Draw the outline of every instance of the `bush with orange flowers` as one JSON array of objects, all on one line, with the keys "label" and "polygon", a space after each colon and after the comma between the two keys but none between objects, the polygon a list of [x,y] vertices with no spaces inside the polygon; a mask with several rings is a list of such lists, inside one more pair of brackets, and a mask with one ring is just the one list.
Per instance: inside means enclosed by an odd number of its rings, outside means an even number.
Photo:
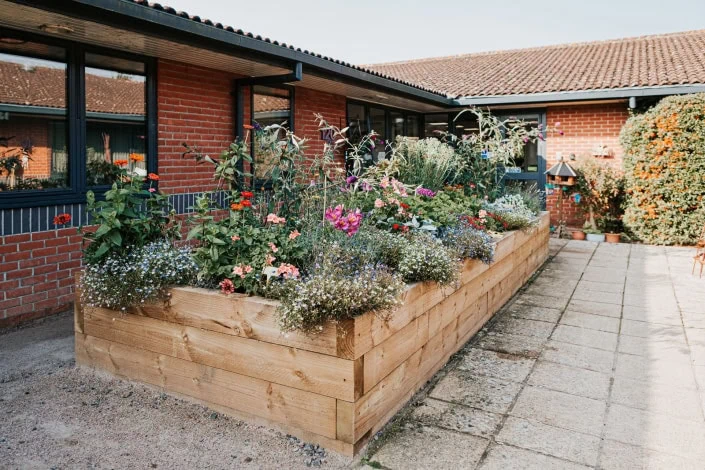
[{"label": "bush with orange flowers", "polygon": [[645,113],[632,116],[622,130],[620,139],[625,152],[623,163],[626,177],[626,198],[623,222],[632,235],[642,241],[655,244],[694,244],[705,224],[705,123],[705,93],[691,95],[666,97]]}]

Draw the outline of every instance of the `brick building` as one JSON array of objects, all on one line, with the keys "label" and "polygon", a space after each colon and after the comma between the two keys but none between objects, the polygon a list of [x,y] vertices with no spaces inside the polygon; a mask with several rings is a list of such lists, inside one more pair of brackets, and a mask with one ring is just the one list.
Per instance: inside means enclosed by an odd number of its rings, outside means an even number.
[{"label": "brick building", "polygon": [[[508,179],[543,187],[543,172],[558,156],[605,154],[606,164],[618,164],[621,156],[617,136],[630,107],[646,105],[664,95],[705,91],[705,31],[613,41],[451,57],[360,67],[141,0],[68,0],[62,1],[0,0],[0,158],[16,158],[13,174],[3,169],[0,183],[0,327],[67,309],[72,300],[74,277],[81,266],[81,238],[74,228],[86,222],[85,195],[89,189],[99,193],[108,187],[111,168],[117,165],[160,174],[160,189],[169,193],[178,212],[186,213],[199,192],[209,189],[213,183],[210,170],[182,157],[184,142],[216,154],[244,132],[243,126],[252,122],[287,122],[297,135],[308,138],[310,153],[320,152],[324,144],[313,115],[318,112],[334,125],[361,132],[373,129],[389,140],[398,135],[433,136],[437,130],[461,131],[472,124],[452,121],[459,110],[469,105],[488,106],[495,114],[520,116],[538,125],[561,123],[564,134],[528,149],[525,157]],[[73,215],[70,226],[54,227],[52,218],[61,212]]]}]

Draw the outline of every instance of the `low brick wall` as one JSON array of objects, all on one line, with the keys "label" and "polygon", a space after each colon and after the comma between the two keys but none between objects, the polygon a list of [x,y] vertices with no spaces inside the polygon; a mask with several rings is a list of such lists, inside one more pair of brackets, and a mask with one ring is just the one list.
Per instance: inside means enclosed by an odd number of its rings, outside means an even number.
[{"label": "low brick wall", "polygon": [[77,363],[157,386],[169,392],[191,397],[217,410],[253,422],[262,422],[349,456],[359,452],[367,442],[454,354],[503,306],[548,257],[549,215],[543,212],[539,226],[529,231],[507,233],[497,244],[495,260],[490,266],[473,259],[465,263],[457,289],[440,287],[433,283],[412,284],[405,291],[402,306],[386,321],[371,313],[336,324],[327,324],[322,332],[311,337],[299,333],[281,334],[275,318],[276,302],[256,297],[225,296],[215,291],[192,288],[174,288],[168,305],[152,305],[125,315],[105,309],[82,308],[77,302],[75,317]]}]

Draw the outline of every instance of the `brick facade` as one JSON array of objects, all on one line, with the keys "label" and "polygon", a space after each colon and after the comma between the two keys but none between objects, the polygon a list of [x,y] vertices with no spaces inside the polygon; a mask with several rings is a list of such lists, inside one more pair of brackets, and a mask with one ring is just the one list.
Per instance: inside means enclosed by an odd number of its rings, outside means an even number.
[{"label": "brick facade", "polygon": [[[547,138],[546,149],[547,169],[557,162],[561,156],[567,161],[571,163],[570,156],[574,154],[577,160],[585,158],[599,158],[592,156],[596,146],[604,145],[610,153],[609,157],[598,159],[601,163],[621,168],[622,156],[622,150],[619,144],[619,134],[629,115],[627,102],[580,105],[549,107],[547,111],[547,124],[550,129],[562,129],[565,135],[559,136],[553,133]],[[568,225],[574,227],[582,227],[584,219],[577,206],[570,197],[573,193],[569,191],[564,193],[563,210]],[[551,222],[555,224],[558,220],[558,199],[556,194],[547,197],[546,208],[551,212]],[[561,123],[558,128],[555,123]]]},{"label": "brick facade", "polygon": [[[75,226],[85,223],[85,208],[83,203],[30,209],[10,209],[0,214],[2,229],[0,239],[0,328],[69,309],[73,300],[75,276],[81,268],[81,236],[77,234]],[[212,155],[217,155],[233,141],[235,130],[234,99],[231,93],[236,75],[164,60],[159,60],[157,76],[158,113],[158,172],[160,176],[160,188],[169,194],[185,196],[174,202],[178,211],[183,213],[193,202],[188,195],[210,189],[214,185],[211,165],[199,165],[192,159],[182,157],[184,142]],[[323,145],[313,113],[320,113],[333,125],[344,127],[346,114],[346,97],[299,88],[295,92],[295,133],[308,139],[308,155],[322,152]],[[55,230],[52,224],[53,215],[64,212],[72,213],[74,227]],[[250,103],[249,90],[245,91],[244,116],[249,116]]]}]

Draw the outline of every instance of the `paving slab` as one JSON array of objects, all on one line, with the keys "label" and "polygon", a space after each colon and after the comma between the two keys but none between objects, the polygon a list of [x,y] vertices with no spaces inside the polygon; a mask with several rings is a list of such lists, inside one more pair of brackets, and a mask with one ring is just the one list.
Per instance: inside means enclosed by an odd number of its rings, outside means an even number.
[{"label": "paving slab", "polygon": [[608,303],[612,304],[621,305],[623,293],[600,292],[585,290],[576,289],[571,299],[580,300],[593,302]]},{"label": "paving slab", "polygon": [[651,412],[659,413],[699,422],[703,421],[700,396],[697,391],[690,389],[682,389],[669,384],[660,384],[642,380],[631,379],[626,377],[616,376],[614,380],[610,397],[611,402]]},{"label": "paving slab", "polygon": [[527,294],[520,294],[515,303],[553,308],[561,310],[565,308],[569,298],[562,297],[562,298],[545,295]]},{"label": "paving slab", "polygon": [[559,324],[554,331],[551,337],[552,340],[574,344],[583,346],[587,346],[598,349],[603,349],[609,351],[614,351],[617,347],[618,335],[613,333]]},{"label": "paving slab", "polygon": [[651,383],[670,385],[675,387],[689,389],[696,389],[696,385],[692,367],[688,364],[678,361],[665,360],[657,358],[618,353],[615,371],[615,376],[620,376],[644,381]]},{"label": "paving slab", "polygon": [[539,359],[605,373],[611,373],[615,358],[615,353],[609,351],[555,341],[549,340],[546,345]]},{"label": "paving slab", "polygon": [[540,353],[546,341],[544,339],[533,336],[527,336],[515,334],[497,333],[490,331],[477,340],[474,346],[478,348],[496,351],[531,358],[536,358]]},{"label": "paving slab", "polygon": [[566,310],[561,318],[560,323],[571,326],[613,333],[618,333],[620,329],[620,319],[618,318],[591,314]]},{"label": "paving slab", "polygon": [[510,415],[535,421],[549,425],[563,428],[599,437],[601,435],[606,407],[606,402],[537,387],[528,386],[523,389],[516,402],[510,411]]},{"label": "paving slab", "polygon": [[577,368],[561,364],[543,361],[539,361],[536,365],[529,378],[528,384],[580,396],[602,400],[606,400],[608,397],[610,382],[610,375],[581,368]]},{"label": "paving slab", "polygon": [[546,340],[551,334],[554,328],[554,324],[541,321],[514,318],[513,316],[503,315],[492,325],[492,331],[499,333],[508,333],[536,337]]},{"label": "paving slab", "polygon": [[488,350],[473,348],[464,349],[458,368],[465,370],[473,374],[489,376],[512,382],[520,383],[525,381],[533,366],[535,359]]},{"label": "paving slab", "polygon": [[485,460],[479,468],[483,470],[504,470],[511,469],[534,470],[581,470],[588,469],[588,467],[527,450],[505,445],[496,445],[491,448]]},{"label": "paving slab", "polygon": [[582,300],[571,300],[568,304],[566,310],[574,311],[598,315],[609,316],[617,318],[621,317],[622,308],[620,305],[590,301]]},{"label": "paving slab", "polygon": [[636,446],[610,440],[605,440],[602,449],[599,468],[606,470],[632,470],[636,469],[651,470],[703,470],[702,462],[695,460],[688,459],[678,456],[654,451],[640,446]]},{"label": "paving slab", "polygon": [[553,323],[557,323],[561,316],[561,310],[552,308],[540,307],[531,305],[517,304],[513,304],[504,312],[507,314],[514,317]]},{"label": "paving slab", "polygon": [[406,429],[395,436],[370,458],[370,462],[375,462],[389,469],[413,469],[426,470],[432,468],[475,468],[490,441],[471,435],[430,426],[417,429]]},{"label": "paving slab", "polygon": [[432,398],[476,408],[495,413],[504,413],[508,410],[521,388],[520,384],[486,376],[474,375],[464,370],[453,370],[440,381],[433,389],[429,395]]},{"label": "paving slab", "polygon": [[547,425],[538,422],[509,416],[496,438],[497,442],[504,443],[582,464],[594,466],[597,462],[600,441],[599,437],[589,435]]},{"label": "paving slab", "polygon": [[502,415],[478,409],[456,404],[428,398],[413,412],[412,417],[417,421],[427,426],[434,426],[487,438],[494,434],[500,424],[502,419]]}]

